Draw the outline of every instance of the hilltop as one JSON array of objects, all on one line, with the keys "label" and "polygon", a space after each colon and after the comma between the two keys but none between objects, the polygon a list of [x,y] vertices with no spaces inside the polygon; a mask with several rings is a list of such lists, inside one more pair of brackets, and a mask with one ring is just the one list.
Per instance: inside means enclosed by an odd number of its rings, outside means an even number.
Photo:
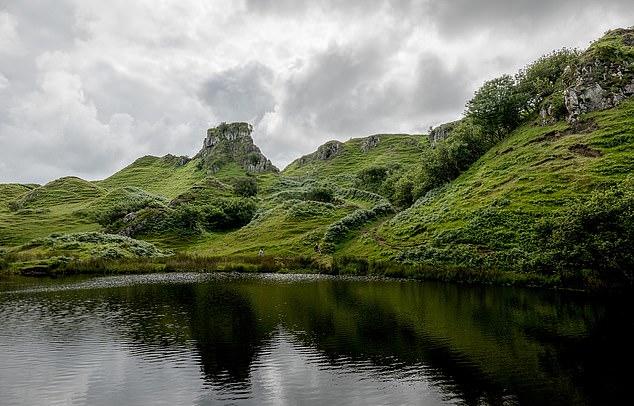
[{"label": "hilltop", "polygon": [[[120,269],[123,263],[148,264],[152,270],[171,269],[229,268],[270,270],[315,269],[324,272],[372,273],[478,282],[486,281],[578,287],[632,284],[634,214],[634,29],[612,30],[583,52],[565,49],[548,54],[516,73],[487,81],[468,103],[464,118],[434,128],[429,134],[377,134],[344,142],[332,140],[279,171],[254,143],[249,123],[224,123],[207,131],[200,151],[193,157],[143,157],[103,181],[89,182],[72,176],[41,185],[0,184],[0,268],[16,271],[38,268],[63,270]],[[256,256],[260,248],[267,254],[262,258]]]}]

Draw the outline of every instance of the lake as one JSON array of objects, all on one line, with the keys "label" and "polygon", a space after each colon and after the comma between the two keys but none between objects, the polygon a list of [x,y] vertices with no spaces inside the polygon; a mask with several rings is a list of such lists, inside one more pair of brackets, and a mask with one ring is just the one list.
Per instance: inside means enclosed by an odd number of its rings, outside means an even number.
[{"label": "lake", "polygon": [[435,405],[450,404],[483,405],[596,405],[623,404],[629,398],[634,364],[632,302],[617,296],[600,298],[578,293],[499,287],[480,287],[413,281],[291,275],[168,274],[50,279],[0,278],[0,405],[101,405],[316,404],[335,405],[398,404]]}]

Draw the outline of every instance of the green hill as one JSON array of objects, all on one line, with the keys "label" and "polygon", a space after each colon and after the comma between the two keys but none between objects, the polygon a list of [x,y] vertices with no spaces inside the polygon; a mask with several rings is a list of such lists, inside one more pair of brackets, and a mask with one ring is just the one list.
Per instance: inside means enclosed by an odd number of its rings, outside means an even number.
[{"label": "green hill", "polygon": [[363,138],[356,138],[346,142],[331,141],[323,145],[313,153],[302,157],[296,160],[283,170],[282,174],[287,177],[333,181],[342,186],[354,186],[357,176],[364,170],[378,167],[393,172],[402,172],[420,163],[421,154],[429,145],[427,138],[421,135],[389,134],[378,134]]},{"label": "green hill", "polygon": [[112,189],[124,187],[135,187],[143,189],[148,192],[169,198],[173,198],[182,193],[205,177],[205,172],[198,169],[197,162],[186,157],[177,157],[170,154],[161,158],[152,156],[146,156],[138,159],[128,166],[104,180],[95,183],[104,189]]},{"label": "green hill", "polygon": [[[491,259],[490,265],[496,265],[495,254],[518,255],[535,236],[538,225],[550,215],[571,210],[593,194],[613,187],[622,188],[630,187],[634,170],[634,101],[628,101],[617,108],[585,115],[579,125],[571,125],[561,122],[548,126],[522,126],[489,151],[456,180],[420,199],[416,204],[349,243],[345,250],[349,254],[380,257],[397,256],[411,260],[454,263],[465,260],[477,261]],[[524,259],[519,255],[510,259],[517,262]]]}]

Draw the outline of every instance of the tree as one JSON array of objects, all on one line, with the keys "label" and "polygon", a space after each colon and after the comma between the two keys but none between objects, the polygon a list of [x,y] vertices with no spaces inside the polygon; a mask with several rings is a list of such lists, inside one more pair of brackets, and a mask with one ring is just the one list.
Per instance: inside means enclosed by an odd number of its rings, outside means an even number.
[{"label": "tree", "polygon": [[564,48],[563,49],[554,51],[541,57],[537,60],[518,72],[516,76],[516,91],[524,101],[522,115],[527,116],[536,111],[542,101],[549,96],[556,92],[562,92],[565,86],[563,78],[566,68],[574,64],[579,56],[579,51]]},{"label": "tree", "polygon": [[466,110],[466,116],[472,119],[473,123],[478,126],[486,133],[498,139],[502,139],[508,133],[519,125],[521,118],[520,113],[526,101],[517,91],[515,79],[509,75],[504,75],[500,77],[486,82],[475,94],[473,98],[467,103]]}]

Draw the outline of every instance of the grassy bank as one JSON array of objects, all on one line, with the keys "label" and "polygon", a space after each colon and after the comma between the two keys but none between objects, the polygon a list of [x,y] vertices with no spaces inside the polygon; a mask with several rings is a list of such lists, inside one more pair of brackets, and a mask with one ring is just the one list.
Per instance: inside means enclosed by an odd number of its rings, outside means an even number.
[{"label": "grassy bank", "polygon": [[251,273],[293,273],[383,277],[438,281],[471,284],[543,287],[548,288],[599,288],[606,287],[588,280],[580,280],[578,276],[568,278],[557,275],[548,275],[494,270],[472,269],[461,267],[443,267],[423,265],[409,265],[386,261],[374,261],[353,257],[336,257],[324,256],[306,257],[250,256],[210,257],[179,254],[168,257],[146,258],[92,259],[40,262],[35,266],[31,263],[21,263],[21,266],[13,266],[8,262],[0,263],[0,273],[10,273],[34,276],[54,275],[59,276],[81,274],[103,275],[171,272],[228,272]]}]

